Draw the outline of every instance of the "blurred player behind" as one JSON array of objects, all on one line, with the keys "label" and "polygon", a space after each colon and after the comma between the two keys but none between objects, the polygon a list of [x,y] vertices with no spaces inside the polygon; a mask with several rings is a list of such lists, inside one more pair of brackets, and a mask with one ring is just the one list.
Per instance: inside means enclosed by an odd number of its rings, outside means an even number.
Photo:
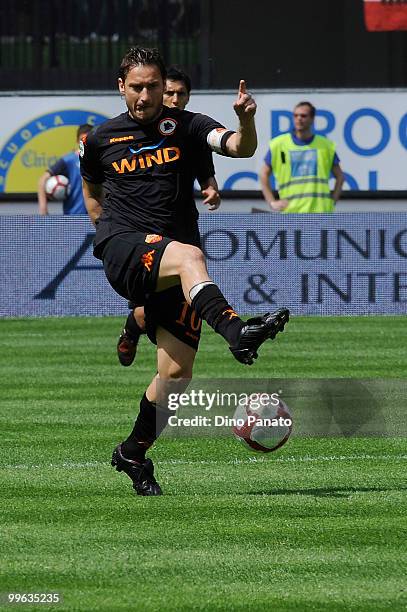
[{"label": "blurred player behind", "polygon": [[63,156],[59,160],[43,173],[39,180],[37,193],[39,210],[39,215],[48,215],[48,202],[45,187],[47,181],[51,176],[62,175],[68,177],[70,190],[68,196],[63,203],[63,215],[86,215],[87,213],[83,197],[79,158],[79,152],[78,147],[81,137],[89,132],[94,126],[87,124],[81,124],[77,130],[76,151],[71,152]]}]

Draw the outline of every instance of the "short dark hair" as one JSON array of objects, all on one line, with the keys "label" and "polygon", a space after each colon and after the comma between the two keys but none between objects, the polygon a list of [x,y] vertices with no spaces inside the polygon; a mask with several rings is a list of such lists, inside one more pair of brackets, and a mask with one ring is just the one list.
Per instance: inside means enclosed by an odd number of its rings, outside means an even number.
[{"label": "short dark hair", "polygon": [[302,101],[297,104],[296,103],[295,109],[299,107],[300,106],[308,106],[310,110],[311,117],[314,118],[316,113],[316,108],[308,101]]},{"label": "short dark hair", "polygon": [[78,127],[77,132],[77,137],[78,141],[81,135],[89,133],[93,128],[95,126],[93,126],[89,124],[82,124]]},{"label": "short dark hair", "polygon": [[191,91],[191,80],[189,76],[182,70],[175,66],[171,66],[167,71],[166,78],[168,80],[175,81],[179,81],[183,82],[189,95]]},{"label": "short dark hair", "polygon": [[141,65],[157,65],[163,79],[164,81],[166,77],[166,70],[164,62],[157,48],[145,48],[136,46],[129,49],[122,59],[119,70],[118,77],[125,81],[126,78],[129,72],[133,67]]}]

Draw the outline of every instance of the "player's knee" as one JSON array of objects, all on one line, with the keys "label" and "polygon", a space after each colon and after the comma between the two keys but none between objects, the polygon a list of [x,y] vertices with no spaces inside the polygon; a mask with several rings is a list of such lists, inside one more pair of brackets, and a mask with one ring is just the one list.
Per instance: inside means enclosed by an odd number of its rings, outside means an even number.
[{"label": "player's knee", "polygon": [[190,245],[184,245],[183,252],[183,256],[181,262],[181,266],[183,269],[187,269],[191,266],[194,270],[201,264],[205,265],[205,258],[203,252],[197,247]]},{"label": "player's knee", "polygon": [[192,366],[189,364],[185,364],[173,362],[166,368],[164,372],[159,372],[160,378],[168,380],[175,381],[183,379],[192,379]]},{"label": "player's knee", "polygon": [[204,255],[200,248],[175,241],[172,241],[167,247],[161,261],[160,268],[160,272],[164,277],[176,275],[181,276],[187,273],[192,269],[196,271],[198,269],[202,266],[206,266]]}]

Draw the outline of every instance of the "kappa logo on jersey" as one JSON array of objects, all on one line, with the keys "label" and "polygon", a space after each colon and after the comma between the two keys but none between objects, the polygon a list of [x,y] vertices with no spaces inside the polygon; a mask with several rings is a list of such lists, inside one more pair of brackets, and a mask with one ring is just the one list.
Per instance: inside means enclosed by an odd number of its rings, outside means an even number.
[{"label": "kappa logo on jersey", "polygon": [[151,272],[152,265],[153,265],[155,250],[152,250],[143,254],[141,257],[141,261],[148,272]]},{"label": "kappa logo on jersey", "polygon": [[151,234],[146,236],[145,241],[147,243],[155,243],[160,241],[164,238],[160,235],[155,234]]},{"label": "kappa logo on jersey", "polygon": [[171,118],[165,118],[160,121],[160,122],[158,126],[159,132],[163,135],[167,136],[172,135],[175,131],[177,125],[177,121]]},{"label": "kappa logo on jersey", "polygon": [[110,144],[127,141],[132,140],[134,140],[134,136],[132,135],[128,135],[126,136],[118,137],[114,137],[110,138],[109,142]]}]

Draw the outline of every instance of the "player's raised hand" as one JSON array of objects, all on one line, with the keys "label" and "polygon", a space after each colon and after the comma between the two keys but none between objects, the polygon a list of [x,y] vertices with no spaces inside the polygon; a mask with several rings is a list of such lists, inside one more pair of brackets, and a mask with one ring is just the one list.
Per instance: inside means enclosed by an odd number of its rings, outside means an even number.
[{"label": "player's raised hand", "polygon": [[237,98],[233,106],[235,111],[239,118],[239,119],[244,121],[250,118],[253,118],[255,114],[257,106],[255,101],[249,92],[247,92],[245,80],[240,80],[238,91]]},{"label": "player's raised hand", "polygon": [[247,90],[245,80],[240,80],[237,98],[233,105],[233,107],[238,117],[239,123],[238,129],[230,136],[226,142],[226,154],[231,157],[250,157],[255,153],[257,145],[257,137],[254,117],[257,107],[255,102],[251,95]]}]

